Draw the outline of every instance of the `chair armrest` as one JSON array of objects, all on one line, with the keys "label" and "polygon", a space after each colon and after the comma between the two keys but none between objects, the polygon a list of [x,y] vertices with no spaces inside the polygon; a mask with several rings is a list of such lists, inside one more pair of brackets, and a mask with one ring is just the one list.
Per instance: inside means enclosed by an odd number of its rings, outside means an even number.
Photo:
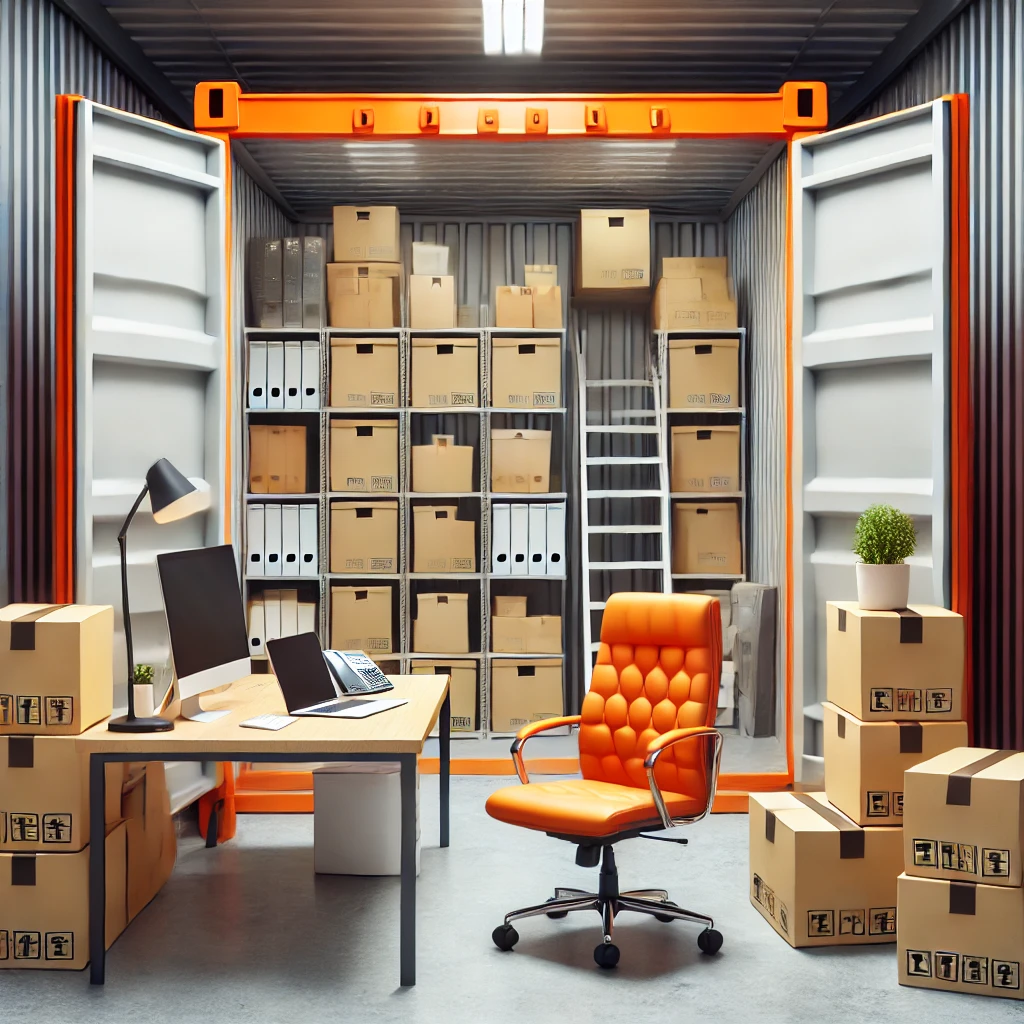
[{"label": "chair armrest", "polygon": [[709,781],[707,802],[701,814],[689,821],[698,821],[709,813],[712,806],[716,790],[723,740],[722,734],[716,729],[709,727],[691,727],[682,729],[675,729],[661,735],[650,743],[644,761],[651,793],[663,825],[667,829],[673,827],[673,822],[655,778],[655,765],[660,755],[671,746],[682,741],[702,738],[713,739],[713,755],[709,760]]},{"label": "chair armrest", "polygon": [[517,776],[523,784],[528,784],[530,780],[527,773],[522,753],[522,749],[529,738],[541,732],[560,727],[578,725],[582,716],[576,715],[546,719],[532,723],[522,728],[518,733],[511,747],[511,753]]}]

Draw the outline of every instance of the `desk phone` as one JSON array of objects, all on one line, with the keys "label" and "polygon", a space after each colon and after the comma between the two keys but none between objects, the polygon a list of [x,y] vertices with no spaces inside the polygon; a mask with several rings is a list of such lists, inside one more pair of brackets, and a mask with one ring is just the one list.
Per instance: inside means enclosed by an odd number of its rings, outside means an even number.
[{"label": "desk phone", "polygon": [[326,650],[324,657],[334,679],[344,694],[373,694],[385,692],[393,689],[393,685],[371,658],[361,651],[346,651]]}]

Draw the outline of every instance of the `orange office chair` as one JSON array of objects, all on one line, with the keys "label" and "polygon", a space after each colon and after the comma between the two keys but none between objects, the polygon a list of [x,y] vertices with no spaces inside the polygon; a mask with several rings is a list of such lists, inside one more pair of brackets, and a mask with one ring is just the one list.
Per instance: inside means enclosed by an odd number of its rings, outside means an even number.
[{"label": "orange office chair", "polygon": [[[614,918],[625,910],[651,915],[664,922],[683,920],[705,925],[697,941],[702,953],[715,954],[723,942],[710,917],[680,908],[663,889],[620,892],[612,844],[638,836],[686,844],[687,839],[647,834],[699,821],[709,813],[714,799],[723,738],[714,728],[722,651],[720,611],[716,600],[702,595],[622,593],[610,597],[604,611],[599,652],[580,715],[544,720],[522,728],[512,746],[513,762],[522,785],[500,789],[490,796],[485,807],[492,817],[576,844],[576,864],[587,868],[601,864],[598,893],[558,887],[546,903],[510,912],[491,936],[499,949],[510,951],[520,939],[512,921],[544,914],[557,919],[579,910],[597,910],[602,917],[603,941],[593,952],[598,966],[612,968],[619,961],[619,950],[612,942]],[[522,754],[525,741],[544,730],[578,724],[581,779],[530,784]]]}]

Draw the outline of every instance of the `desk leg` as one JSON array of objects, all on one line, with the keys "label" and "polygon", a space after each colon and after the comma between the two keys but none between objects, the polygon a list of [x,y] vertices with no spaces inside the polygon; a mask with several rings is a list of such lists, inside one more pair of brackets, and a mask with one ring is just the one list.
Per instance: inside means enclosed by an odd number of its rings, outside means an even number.
[{"label": "desk leg", "polygon": [[89,930],[90,982],[94,985],[103,985],[105,981],[105,911],[106,907],[105,876],[105,773],[106,763],[101,755],[91,754],[89,760],[89,809],[90,831],[89,860]]},{"label": "desk leg", "polygon": [[400,938],[400,983],[403,987],[416,985],[416,809],[417,759],[415,755],[405,754],[401,756],[401,802],[402,808],[401,853]]},{"label": "desk leg", "polygon": [[449,846],[450,810],[450,759],[451,735],[450,689],[446,694],[440,713],[439,732],[439,778],[440,800],[440,846],[444,848]]}]

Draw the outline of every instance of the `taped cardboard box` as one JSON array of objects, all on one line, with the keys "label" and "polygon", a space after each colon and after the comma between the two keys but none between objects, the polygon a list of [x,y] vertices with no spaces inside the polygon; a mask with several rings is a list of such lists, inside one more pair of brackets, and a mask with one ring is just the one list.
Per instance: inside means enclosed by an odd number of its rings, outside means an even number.
[{"label": "taped cardboard box", "polygon": [[372,656],[392,653],[392,588],[387,586],[369,587],[349,587],[331,586],[331,648],[338,650],[360,650]]},{"label": "taped cardboard box", "polygon": [[411,275],[409,281],[410,327],[414,329],[453,329],[456,325],[456,309],[454,283],[454,276],[435,276]]},{"label": "taped cardboard box", "polygon": [[495,290],[495,326],[499,328],[532,328],[534,324],[534,297],[532,288],[519,286],[497,286]]},{"label": "taped cardboard box", "polygon": [[398,462],[398,422],[392,419],[356,420],[335,420],[330,424],[330,485],[333,492],[397,492],[399,483]]},{"label": "taped cardboard box", "polygon": [[453,435],[433,435],[431,444],[412,446],[412,491],[431,493],[471,493],[473,489],[473,460],[474,448],[469,445],[455,445]]},{"label": "taped cardboard box", "polygon": [[948,750],[967,745],[967,725],[963,722],[864,722],[828,702],[823,702],[825,789],[828,800],[859,824],[903,825],[904,797],[904,772],[916,765]]},{"label": "taped cardboard box", "polygon": [[655,330],[665,331],[714,330],[733,330],[738,328],[738,313],[736,301],[727,295],[720,295],[716,298],[706,298],[707,293],[714,294],[720,290],[712,285],[720,283],[712,279],[673,279],[661,278],[656,289],[652,309],[652,318]]},{"label": "taped cardboard box", "polygon": [[299,425],[249,424],[249,493],[270,494],[305,493],[307,480],[307,427]]},{"label": "taped cardboard box", "polygon": [[113,695],[113,609],[109,606],[75,605],[11,604],[0,610],[0,734],[77,735],[111,714]]},{"label": "taped cardboard box", "polygon": [[898,611],[871,611],[861,609],[857,602],[827,602],[827,700],[865,721],[921,720],[961,720],[964,676],[964,627],[961,615],[937,606],[917,605]]},{"label": "taped cardboard box", "polygon": [[441,572],[476,572],[476,523],[458,518],[458,505],[413,507],[413,571],[418,573]]},{"label": "taped cardboard box", "polygon": [[558,265],[524,265],[524,284],[528,287],[553,287],[558,285]]},{"label": "taped cardboard box", "polygon": [[357,329],[386,329],[398,326],[394,311],[396,303],[395,282],[387,278],[377,277],[332,276],[330,272],[335,265],[328,265],[328,294],[329,325],[334,328]]},{"label": "taped cardboard box", "polygon": [[358,207],[350,206],[334,206],[333,211],[334,245],[334,261],[339,262],[364,262],[368,261],[399,262],[401,249],[399,212],[397,207],[391,206]]},{"label": "taped cardboard box", "polygon": [[369,338],[331,337],[331,374],[330,403],[332,407],[385,408],[399,406],[399,357],[398,336]]},{"label": "taped cardboard box", "polygon": [[1024,849],[1024,753],[1007,750],[957,747],[913,766],[904,773],[905,871],[912,876],[974,882],[1000,886],[1022,886],[1021,856]]},{"label": "taped cardboard box", "polygon": [[716,279],[725,282],[728,277],[728,262],[727,257],[663,257],[661,263],[661,278],[666,279]]},{"label": "taped cardboard box", "polygon": [[467,593],[421,593],[416,595],[416,613],[413,632],[413,650],[417,652],[463,654],[469,653],[468,598]]},{"label": "taped cardboard box", "polygon": [[533,328],[538,329],[556,329],[560,330],[563,326],[563,311],[561,290],[558,285],[552,286],[533,286]]},{"label": "taped cardboard box", "polygon": [[[0,969],[80,970],[89,963],[89,909],[88,904],[90,851],[87,847],[75,853],[0,854]],[[110,828],[105,838],[105,882],[104,941],[108,949],[129,924],[127,889],[128,865],[126,822],[118,822]]]},{"label": "taped cardboard box", "polygon": [[491,648],[494,653],[547,654],[562,654],[562,623],[561,616],[544,615],[540,616],[491,616]]},{"label": "taped cardboard box", "polygon": [[398,501],[380,501],[344,502],[336,501],[331,503],[331,546],[330,569],[331,573],[397,573],[399,567],[398,520]]},{"label": "taped cardboard box", "polygon": [[508,595],[493,595],[491,600],[492,616],[505,617],[523,617],[527,615],[528,600],[526,596]]},{"label": "taped cardboard box", "polygon": [[[368,326],[399,327],[402,322],[402,299],[404,280],[403,264],[399,263],[377,262],[359,263],[332,263],[327,265],[327,290],[329,299],[337,298],[341,304],[338,310],[338,316],[350,320],[354,317],[368,318],[389,323],[330,323],[335,327]],[[364,314],[351,296],[364,294],[352,285],[353,281],[386,281],[390,285],[383,289],[371,289],[370,310]],[[390,297],[391,307],[389,314],[377,295],[385,293]]]},{"label": "taped cardboard box", "polygon": [[530,430],[491,429],[492,490],[497,493],[548,493],[551,456],[551,431]]},{"label": "taped cardboard box", "polygon": [[898,956],[899,981],[901,985],[1022,1000],[1021,969],[1024,962],[1024,889],[911,877],[903,873],[898,881],[899,927]]},{"label": "taped cardboard box", "polygon": [[533,722],[561,716],[564,712],[562,659],[527,660],[499,659],[491,663],[491,730],[497,733],[513,733]]},{"label": "taped cardboard box", "polygon": [[562,402],[561,379],[562,351],[560,336],[530,338],[492,337],[491,396],[492,405],[497,408],[557,408]]},{"label": "taped cardboard box", "polygon": [[128,922],[132,921],[159,892],[172,873],[176,858],[176,835],[163,762],[128,765],[122,790],[122,814],[127,828],[127,900]]},{"label": "taped cardboard box", "polygon": [[739,342],[737,338],[706,339],[669,338],[669,405],[670,409],[739,408]]},{"label": "taped cardboard box", "polygon": [[740,429],[738,425],[712,426],[673,426],[671,432],[672,447],[671,488],[673,492],[734,492],[740,490]]},{"label": "taped cardboard box", "polygon": [[725,574],[742,574],[742,558],[739,507],[736,502],[718,502],[706,505],[678,502],[673,504],[672,539],[672,572],[710,576]]},{"label": "taped cardboard box", "polygon": [[413,337],[412,342],[412,365],[411,398],[413,407],[422,408],[478,407],[479,355],[479,340],[475,335],[449,338]]},{"label": "taped cardboard box", "polygon": [[903,859],[901,829],[859,826],[828,803],[822,793],[751,793],[749,796],[750,901],[782,938],[795,947],[893,943],[897,936],[897,882]]},{"label": "taped cardboard box", "polygon": [[651,283],[650,264],[650,219],[648,210],[581,210],[576,286],[578,292],[649,289]]},{"label": "taped cardboard box", "polygon": [[[477,689],[477,664],[473,661],[432,661],[412,660],[411,665],[412,675],[448,675],[450,679],[450,728],[452,733],[476,731],[477,725],[478,696]],[[436,736],[439,730],[435,727],[431,735]]]}]

